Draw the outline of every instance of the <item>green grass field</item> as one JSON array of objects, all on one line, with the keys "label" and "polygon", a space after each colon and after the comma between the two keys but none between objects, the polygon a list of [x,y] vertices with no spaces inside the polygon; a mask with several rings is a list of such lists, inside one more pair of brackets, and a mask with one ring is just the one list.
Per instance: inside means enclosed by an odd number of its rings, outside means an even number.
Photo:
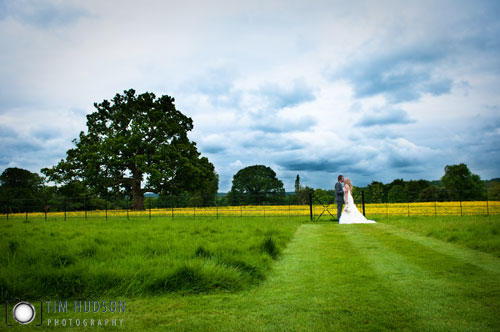
[{"label": "green grass field", "polygon": [[86,298],[100,296],[153,296],[179,291],[200,293],[216,289],[235,291],[243,289],[262,280],[266,272],[296,231],[300,221],[281,219],[244,219],[205,219],[154,219],[150,221],[146,219],[116,219],[107,221],[100,219],[57,221],[46,221],[40,220],[3,222],[1,227],[4,237],[0,249],[3,254],[0,258],[0,293],[2,300],[14,296],[22,298]]},{"label": "green grass field", "polygon": [[[27,300],[38,298],[49,299],[124,300],[127,308],[126,313],[48,313],[43,316],[45,329],[54,329],[46,324],[46,319],[123,319],[123,327],[108,327],[125,331],[440,331],[500,331],[500,260],[498,256],[500,217],[491,217],[426,217],[381,219],[374,225],[340,225],[330,222],[311,223],[300,220],[244,218],[213,220],[159,220],[69,221],[2,222],[2,254],[0,277],[3,298],[14,296]],[[60,331],[92,330],[97,327],[57,326]],[[15,325],[4,330],[29,330],[34,327]]]},{"label": "green grass field", "polygon": [[468,247],[474,249],[492,254],[500,258],[500,216],[488,217],[477,216],[464,218],[454,217],[444,217],[424,218],[418,217],[381,219],[386,222],[419,234],[439,239],[447,242],[460,244]]}]

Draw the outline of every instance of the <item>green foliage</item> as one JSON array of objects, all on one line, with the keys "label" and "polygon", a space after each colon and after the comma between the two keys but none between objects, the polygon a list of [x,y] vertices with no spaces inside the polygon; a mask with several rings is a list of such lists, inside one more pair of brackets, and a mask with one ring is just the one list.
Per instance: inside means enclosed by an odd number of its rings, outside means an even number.
[{"label": "green foliage", "polygon": [[325,205],[334,203],[335,199],[335,197],[331,191],[329,192],[322,189],[315,189],[314,191],[314,195],[315,201],[313,202],[317,204],[321,204]]},{"label": "green foliage", "polygon": [[293,204],[302,204],[300,205],[310,204],[310,197],[314,190],[313,188],[306,186],[305,187],[301,187],[298,192],[290,197],[290,203]]},{"label": "green foliage", "polygon": [[448,192],[443,187],[434,185],[431,185],[420,192],[418,197],[418,201],[425,202],[441,201],[445,201],[448,200]]},{"label": "green foliage", "polygon": [[[384,191],[387,198],[388,202],[415,202],[426,201],[420,195],[431,186],[431,182],[424,180],[416,180],[405,181],[402,179],[395,179],[390,183],[384,186]],[[392,190],[392,194],[389,196]]]},{"label": "green foliage", "polygon": [[375,181],[371,181],[373,182],[367,187],[366,196],[366,202],[369,203],[381,203],[385,201],[384,188],[384,184],[380,182]]},{"label": "green foliage", "polygon": [[193,128],[193,120],[176,109],[172,97],[165,95],[158,98],[152,93],[137,95],[132,88],[122,95],[118,94],[110,101],[106,100],[99,104],[94,104],[97,111],[87,116],[87,133],[81,132],[79,138],[74,140],[75,148],[68,150],[66,158],[52,168],[46,168],[41,171],[51,180],[60,183],[72,183],[80,181],[94,192],[105,198],[109,198],[117,194],[127,194],[133,197],[133,208],[144,209],[144,193],[149,191],[175,195],[187,193],[195,193],[201,196],[215,197],[218,186],[218,178],[213,165],[197,151],[196,144],[190,141],[187,135]]},{"label": "green foliage", "polygon": [[[368,203],[380,203],[387,202],[391,203],[404,202],[452,201],[465,200],[485,200],[486,194],[484,183],[478,175],[471,173],[466,164],[445,166],[445,173],[440,181],[415,180],[405,181],[402,179],[396,179],[387,185],[380,182],[374,181],[365,188],[361,188],[365,193],[365,201]],[[492,190],[490,198],[496,197]]]},{"label": "green foliage", "polygon": [[[354,185],[351,192],[353,197],[353,198],[357,205],[361,205],[362,201],[362,191],[363,189],[359,187],[355,186]],[[365,199],[365,204],[366,202],[366,197]]]},{"label": "green foliage", "polygon": [[409,202],[417,202],[422,201],[420,194],[425,190],[430,187],[431,187],[431,183],[428,181],[424,180],[420,180],[414,181],[415,180],[411,180],[407,182],[406,183],[405,188],[407,192]]},{"label": "green foliage", "polygon": [[390,183],[386,185],[387,191],[391,191],[390,190],[393,186],[397,186],[398,185],[404,188],[408,185],[407,184],[403,179],[395,179]]},{"label": "green foliage", "polygon": [[484,196],[484,184],[479,175],[473,174],[465,164],[462,163],[457,165],[448,165],[444,168],[445,172],[441,180],[445,189],[449,190],[449,195],[452,200],[469,200],[482,199]]},{"label": "green foliage", "polygon": [[495,200],[500,200],[500,180],[498,181],[490,180],[492,181],[488,181],[487,185],[488,195],[488,199]]},{"label": "green foliage", "polygon": [[16,168],[7,168],[0,176],[0,201],[4,201],[0,212],[18,212],[27,210],[30,211],[34,211],[43,207],[44,201],[44,195],[43,178],[36,174],[24,169]]},{"label": "green foliage", "polygon": [[393,186],[392,187],[388,193],[388,201],[391,202],[398,203],[407,202],[407,192],[404,187],[398,184]]},{"label": "green foliage", "polygon": [[91,194],[91,193],[87,187],[80,181],[72,181],[74,182],[69,182],[62,185],[58,188],[58,194],[59,194],[64,197],[71,199],[84,198],[89,195]]},{"label": "green foliage", "polygon": [[256,165],[244,168],[238,171],[233,177],[232,187],[229,194],[234,203],[243,202],[247,204],[259,204],[269,199],[273,199],[273,197],[285,196],[285,191],[281,180],[277,179],[276,174],[271,168],[263,165]]}]

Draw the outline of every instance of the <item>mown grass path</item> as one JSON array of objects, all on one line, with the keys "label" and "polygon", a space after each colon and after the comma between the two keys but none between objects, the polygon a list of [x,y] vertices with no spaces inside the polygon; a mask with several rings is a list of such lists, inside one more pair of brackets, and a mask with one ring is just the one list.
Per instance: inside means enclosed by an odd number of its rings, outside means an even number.
[{"label": "mown grass path", "polygon": [[500,331],[500,259],[491,255],[413,233],[395,226],[381,223],[373,225],[341,225],[330,223],[302,224],[265,282],[249,290],[233,294],[171,295],[131,301],[124,326],[124,330],[219,331],[446,331]]}]

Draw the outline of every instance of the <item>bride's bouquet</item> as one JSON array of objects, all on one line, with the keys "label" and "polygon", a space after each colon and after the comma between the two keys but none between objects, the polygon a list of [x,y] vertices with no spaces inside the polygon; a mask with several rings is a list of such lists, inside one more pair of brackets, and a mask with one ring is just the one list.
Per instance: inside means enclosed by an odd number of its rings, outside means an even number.
[{"label": "bride's bouquet", "polygon": [[344,209],[346,211],[344,212],[349,212],[349,205],[346,205]]}]

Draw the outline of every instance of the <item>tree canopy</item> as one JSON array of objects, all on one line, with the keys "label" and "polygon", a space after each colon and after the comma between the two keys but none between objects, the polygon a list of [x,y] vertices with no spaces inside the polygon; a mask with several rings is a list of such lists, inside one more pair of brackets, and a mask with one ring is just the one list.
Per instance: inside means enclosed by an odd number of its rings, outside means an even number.
[{"label": "tree canopy", "polygon": [[43,178],[37,174],[24,169],[16,168],[7,168],[0,176],[0,200],[9,201],[8,206],[11,210],[18,210],[25,209],[42,204]]},{"label": "tree canopy", "polygon": [[7,194],[13,198],[25,198],[21,196],[29,196],[34,193],[39,192],[42,188],[43,182],[43,178],[38,175],[27,170],[14,167],[14,168],[6,168],[0,176],[0,189],[3,193]]},{"label": "tree canopy", "polygon": [[367,190],[367,200],[368,202],[377,203],[382,203],[384,200],[384,184],[380,182],[374,181],[372,181],[372,183],[368,185]]},{"label": "tree canopy", "polygon": [[481,199],[484,195],[484,184],[479,175],[472,173],[469,169],[466,164],[461,163],[456,165],[447,165],[444,169],[445,173],[441,179],[444,188],[449,191],[449,195],[454,199],[475,199],[473,198]]},{"label": "tree canopy", "polygon": [[[364,188],[366,196],[366,202],[372,203],[389,202],[411,202],[438,201],[470,200],[485,199],[486,197],[485,182],[480,179],[479,175],[473,174],[464,163],[455,165],[447,165],[444,169],[445,173],[442,177],[440,181],[414,180],[405,181],[402,179],[395,179],[391,183],[385,184],[373,180],[371,184]],[[494,190],[488,185],[489,194],[489,198],[497,197]]]},{"label": "tree canopy", "polygon": [[406,202],[408,198],[407,196],[407,192],[404,186],[397,184],[396,184],[389,190],[387,200],[390,202],[394,202],[399,203]]},{"label": "tree canopy", "polygon": [[285,196],[285,190],[283,186],[283,182],[276,177],[276,173],[269,167],[262,165],[253,165],[239,170],[233,177],[232,187],[230,193],[233,198],[233,200],[243,198],[249,203],[261,203],[266,197],[271,195],[280,196]]},{"label": "tree canopy", "polygon": [[171,195],[195,194],[215,197],[218,187],[218,177],[213,166],[206,157],[201,157],[194,142],[190,141],[187,135],[193,128],[193,120],[176,109],[173,98],[166,95],[157,98],[153,93],[136,94],[131,88],[122,95],[116,94],[112,100],[94,104],[96,111],[87,116],[87,133],[81,132],[78,139],[73,140],[75,147],[67,151],[67,157],[51,168],[46,168],[41,171],[52,181],[59,183],[69,183],[81,181],[94,192],[106,198],[119,194],[132,196],[134,209],[144,209],[144,193],[153,192]]}]

